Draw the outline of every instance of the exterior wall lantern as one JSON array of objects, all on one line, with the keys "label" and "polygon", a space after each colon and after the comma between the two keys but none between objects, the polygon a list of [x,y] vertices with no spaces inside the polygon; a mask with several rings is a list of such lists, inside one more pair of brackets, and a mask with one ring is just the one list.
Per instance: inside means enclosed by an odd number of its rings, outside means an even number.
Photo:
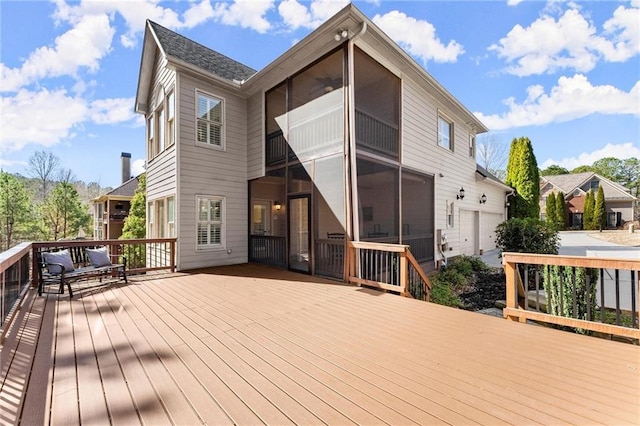
[{"label": "exterior wall lantern", "polygon": [[280,202],[279,201],[275,201],[274,203],[274,207],[277,211],[281,210],[282,206]]},{"label": "exterior wall lantern", "polygon": [[487,200],[487,196],[483,193],[479,200],[480,204],[485,204]]},{"label": "exterior wall lantern", "polygon": [[465,191],[463,187],[461,187],[459,191],[458,195],[456,195],[456,199],[463,200],[465,195]]}]

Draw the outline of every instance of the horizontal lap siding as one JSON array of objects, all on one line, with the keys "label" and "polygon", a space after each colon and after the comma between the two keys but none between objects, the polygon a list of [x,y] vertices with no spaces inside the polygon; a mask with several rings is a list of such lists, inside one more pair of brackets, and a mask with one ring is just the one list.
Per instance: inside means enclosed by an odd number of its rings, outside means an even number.
[{"label": "horizontal lap siding", "polygon": [[263,122],[263,104],[262,102],[263,96],[261,92],[249,98],[248,105],[248,130],[247,153],[247,169],[248,179],[252,179],[260,177],[264,175],[263,168],[264,161],[263,156],[264,139]]},{"label": "horizontal lap siding", "polygon": [[[247,261],[247,159],[247,104],[246,100],[227,90],[213,84],[195,80],[191,77],[181,74],[179,103],[180,119],[179,131],[180,149],[180,191],[179,204],[180,238],[178,242],[179,248],[179,269],[187,269],[228,264],[243,263]],[[196,195],[224,196],[226,200],[225,222],[226,234],[226,245],[221,249],[201,251],[196,250]],[[224,99],[225,116],[224,120],[225,136],[225,151],[195,145],[196,99],[196,89]]]},{"label": "horizontal lap siding", "polygon": [[[482,193],[476,187],[475,176],[476,164],[475,159],[470,157],[468,148],[469,132],[464,123],[450,112],[437,105],[435,99],[413,81],[405,77],[403,81],[402,119],[402,164],[411,168],[435,175],[435,228],[443,230],[447,235],[449,246],[454,249],[446,253],[449,257],[459,254],[460,239],[459,209],[478,210],[479,200]],[[454,153],[437,145],[437,120],[439,108],[454,124]],[[455,204],[454,218],[455,222],[453,228],[447,228],[447,217],[446,213],[447,201]],[[461,186],[465,188],[465,200],[455,200]]]},{"label": "horizontal lap siding", "polygon": [[[147,158],[147,198],[149,201],[157,198],[176,194],[176,153],[175,146],[169,148],[151,160]],[[150,111],[154,111],[159,106],[163,99],[175,85],[176,77],[176,73],[163,65],[160,55],[156,55],[156,60],[152,88],[150,91],[150,98],[147,102],[150,107]]]}]

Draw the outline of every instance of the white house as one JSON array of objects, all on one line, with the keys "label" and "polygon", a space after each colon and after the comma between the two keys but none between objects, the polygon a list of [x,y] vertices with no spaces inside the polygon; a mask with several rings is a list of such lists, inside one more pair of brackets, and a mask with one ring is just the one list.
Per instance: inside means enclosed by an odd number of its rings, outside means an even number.
[{"label": "white house", "polygon": [[177,237],[177,263],[179,270],[252,261],[268,263],[299,271],[344,278],[344,249],[346,240],[379,241],[409,245],[414,256],[429,269],[443,257],[477,253],[494,248],[494,227],[506,218],[505,198],[510,189],[475,164],[476,135],[488,129],[464,106],[352,4],[347,6],[259,72],[150,21],[146,26],[135,109],[147,118],[147,163],[148,237]]}]

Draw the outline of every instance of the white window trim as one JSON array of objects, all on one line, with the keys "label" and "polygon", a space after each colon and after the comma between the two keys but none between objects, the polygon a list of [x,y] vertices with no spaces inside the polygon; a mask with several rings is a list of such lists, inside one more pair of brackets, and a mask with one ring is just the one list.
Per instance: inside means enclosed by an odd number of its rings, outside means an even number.
[{"label": "white window trim", "polygon": [[[454,122],[447,116],[439,111],[438,111],[436,123],[437,130],[436,135],[436,145],[441,148],[450,152],[453,153],[455,149],[455,145],[454,141],[455,137]],[[444,120],[445,122],[449,123],[449,147],[444,146],[440,144],[440,120]]]},{"label": "white window trim", "polygon": [[[172,88],[168,93],[165,98],[165,149],[167,149],[175,144],[176,140],[176,103],[175,90]],[[169,114],[171,102],[169,100],[173,95],[173,116],[170,118]],[[172,124],[170,127],[170,123]]]},{"label": "white window trim", "polygon": [[[226,197],[217,195],[211,195],[197,194],[195,200],[195,246],[197,252],[208,251],[218,251],[226,249]],[[201,199],[214,200],[221,200],[221,218],[220,222],[221,226],[220,231],[220,244],[199,245],[198,242],[197,229],[200,222],[199,217],[199,203]]]},{"label": "white window trim", "polygon": [[446,227],[447,229],[451,229],[455,228],[455,205],[453,201],[446,200]]},{"label": "white window trim", "polygon": [[147,132],[147,160],[150,160],[154,158],[154,146],[155,140],[154,142],[156,132],[155,129],[155,114],[152,113],[148,115],[146,122]]},{"label": "white window trim", "polygon": [[[226,151],[226,98],[199,89],[195,89],[195,99],[194,136],[195,134],[194,142],[196,146],[217,150],[222,151]],[[198,95],[201,95],[220,100],[222,102],[222,106],[220,130],[220,146],[209,143],[204,143],[198,141],[198,100]]]},{"label": "white window trim", "polygon": [[469,157],[475,159],[476,157],[476,135],[474,134],[470,134],[469,137]]}]

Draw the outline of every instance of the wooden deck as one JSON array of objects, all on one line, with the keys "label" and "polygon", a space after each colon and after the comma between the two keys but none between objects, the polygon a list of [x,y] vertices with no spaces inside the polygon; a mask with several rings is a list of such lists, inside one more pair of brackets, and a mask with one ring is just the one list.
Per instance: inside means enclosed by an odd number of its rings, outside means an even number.
[{"label": "wooden deck", "polygon": [[445,307],[257,265],[243,265],[168,276],[133,278],[130,283],[78,291],[73,300],[55,295],[40,297],[31,292],[2,349],[0,393],[0,424],[174,424],[432,424],[640,424],[640,347],[592,338]]}]

